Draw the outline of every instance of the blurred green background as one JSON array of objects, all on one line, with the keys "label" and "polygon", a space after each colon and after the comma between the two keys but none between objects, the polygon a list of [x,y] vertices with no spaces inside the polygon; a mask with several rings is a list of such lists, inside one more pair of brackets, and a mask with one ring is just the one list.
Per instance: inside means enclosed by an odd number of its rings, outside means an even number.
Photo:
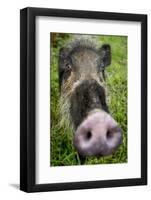
[{"label": "blurred green background", "polygon": [[[110,66],[106,68],[106,80],[108,93],[110,97],[108,103],[109,109],[111,114],[114,118],[119,124],[122,130],[123,138],[123,143],[116,152],[109,156],[105,157],[87,157],[84,164],[101,164],[118,163],[122,163],[127,162],[127,36],[107,36],[101,35],[97,37],[100,45],[106,43],[111,45],[112,53],[112,61]],[[65,45],[68,40],[72,38],[73,34],[57,33],[50,33],[51,42],[50,49],[51,62],[50,67],[50,78],[51,82],[50,85],[51,95],[50,99],[51,107],[51,119],[50,142],[51,142],[50,149],[50,166],[58,166],[81,165],[80,160],[78,154],[74,148],[73,143],[72,132],[64,126],[61,127],[58,125],[60,121],[59,104],[58,106],[59,99],[60,93],[59,95],[58,74],[58,59],[59,49]]]}]

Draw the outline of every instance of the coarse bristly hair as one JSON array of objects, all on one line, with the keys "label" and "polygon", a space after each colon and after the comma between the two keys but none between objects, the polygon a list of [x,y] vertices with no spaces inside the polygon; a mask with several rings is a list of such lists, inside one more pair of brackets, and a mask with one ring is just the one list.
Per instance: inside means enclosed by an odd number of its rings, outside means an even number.
[{"label": "coarse bristly hair", "polygon": [[64,130],[68,132],[71,131],[69,132],[73,132],[74,130],[74,126],[71,119],[70,112],[70,99],[69,95],[65,94],[67,95],[61,95],[60,98],[59,102],[60,118],[59,125],[60,127],[64,127]]},{"label": "coarse bristly hair", "polygon": [[65,44],[67,49],[68,49],[68,53],[69,53],[74,49],[82,47],[94,50],[95,51],[97,51],[100,46],[101,46],[101,42],[99,41],[98,43],[98,36],[96,35],[87,35],[75,34],[71,36],[70,41]]}]

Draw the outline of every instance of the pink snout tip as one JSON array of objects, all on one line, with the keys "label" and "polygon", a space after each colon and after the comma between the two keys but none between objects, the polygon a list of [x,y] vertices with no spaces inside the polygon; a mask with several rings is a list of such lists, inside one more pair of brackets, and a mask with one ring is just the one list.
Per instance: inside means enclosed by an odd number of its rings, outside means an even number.
[{"label": "pink snout tip", "polygon": [[122,142],[122,135],[121,130],[118,125],[116,121],[111,117],[111,115],[103,111],[97,111],[89,114],[87,118],[79,125],[74,135],[74,143],[75,147],[81,156],[106,156],[112,154],[119,146]]}]

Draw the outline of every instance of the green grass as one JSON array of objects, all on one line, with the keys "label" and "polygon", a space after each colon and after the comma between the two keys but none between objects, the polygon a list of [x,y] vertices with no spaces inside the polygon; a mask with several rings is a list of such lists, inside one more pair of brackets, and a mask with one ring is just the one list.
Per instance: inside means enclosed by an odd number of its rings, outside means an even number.
[{"label": "green grass", "polygon": [[[111,113],[114,118],[119,124],[122,130],[123,138],[123,143],[116,152],[109,156],[105,157],[87,157],[84,164],[101,164],[118,163],[122,163],[127,162],[127,37],[121,36],[99,36],[99,39],[102,44],[107,43],[111,45],[112,53],[112,62],[110,66],[106,68],[106,79],[108,94],[110,96],[108,104],[109,104],[109,109]],[[50,166],[58,166],[79,165],[80,161],[77,153],[73,145],[72,136],[72,132],[65,127],[58,126],[58,122],[60,121],[60,115],[58,105],[59,97],[58,74],[58,54],[60,47],[62,47],[70,36],[71,35],[66,34],[60,35],[55,33],[55,41],[53,41],[53,48],[51,48],[51,94],[51,128],[50,133],[51,137],[50,140],[51,144],[50,153]]]}]

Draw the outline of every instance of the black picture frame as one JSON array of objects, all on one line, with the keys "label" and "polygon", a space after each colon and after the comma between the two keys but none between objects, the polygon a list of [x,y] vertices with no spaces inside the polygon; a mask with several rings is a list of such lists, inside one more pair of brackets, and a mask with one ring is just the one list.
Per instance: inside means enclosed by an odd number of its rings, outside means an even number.
[{"label": "black picture frame", "polygon": [[[82,189],[96,188],[115,187],[127,186],[140,185],[147,185],[147,15],[139,14],[114,13],[108,12],[100,12],[77,10],[50,9],[46,8],[35,8],[29,7],[20,10],[20,190],[27,192],[37,192],[48,191]],[[141,156],[141,178],[124,179],[116,180],[105,180],[82,182],[59,183],[43,184],[36,184],[35,179],[35,173],[36,169],[35,156],[36,152],[35,147],[35,130],[35,110],[36,112],[35,103],[36,99],[35,90],[36,85],[35,84],[36,77],[35,70],[36,72],[35,57],[35,20],[37,16],[44,16],[76,18],[92,19],[115,20],[119,21],[141,22]]]}]

